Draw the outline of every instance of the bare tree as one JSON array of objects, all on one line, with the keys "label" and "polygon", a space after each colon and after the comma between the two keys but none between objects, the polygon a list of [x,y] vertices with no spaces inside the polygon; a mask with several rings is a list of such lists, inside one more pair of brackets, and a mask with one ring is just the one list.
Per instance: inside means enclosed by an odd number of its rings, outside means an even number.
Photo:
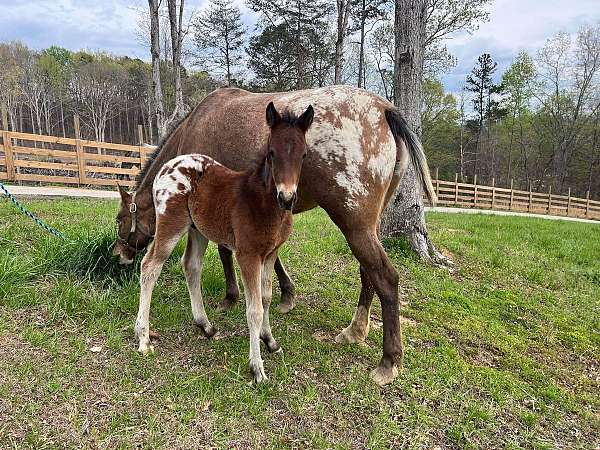
[{"label": "bare tree", "polygon": [[[492,0],[395,0],[395,47],[394,83],[395,101],[410,125],[415,131],[420,132],[420,117],[425,50],[427,45],[431,45],[451,36],[454,32],[465,29],[470,31],[476,28],[478,22],[487,19],[487,13],[482,9]],[[422,194],[413,170],[410,164],[396,194],[383,216],[381,230],[383,237],[401,233],[406,236],[411,246],[420,257],[435,264],[447,265],[450,261],[439,253],[429,238],[425,221]]]},{"label": "bare tree", "polygon": [[167,0],[171,39],[172,57],[172,61],[174,74],[175,96],[175,106],[172,114],[169,120],[171,122],[185,115],[185,107],[183,99],[183,93],[181,79],[181,64],[182,48],[184,36],[183,22],[184,4],[184,0],[179,0],[179,8],[177,8],[177,0]]},{"label": "bare tree", "polygon": [[158,130],[159,136],[165,135],[167,130],[161,82],[160,73],[160,22],[159,18],[160,0],[148,0],[150,15],[150,34],[151,44],[152,66],[152,82],[154,94],[154,112],[156,119],[156,125]]}]

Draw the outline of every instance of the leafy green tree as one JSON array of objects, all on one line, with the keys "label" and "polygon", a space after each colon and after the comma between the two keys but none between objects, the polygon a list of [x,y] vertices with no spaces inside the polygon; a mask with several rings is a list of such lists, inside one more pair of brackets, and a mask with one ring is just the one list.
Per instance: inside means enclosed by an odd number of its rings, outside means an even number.
[{"label": "leafy green tree", "polygon": [[502,101],[503,106],[507,112],[509,132],[508,155],[506,178],[506,183],[509,184],[512,176],[513,150],[516,128],[519,127],[521,135],[523,134],[523,125],[522,121],[528,114],[531,101],[534,95],[536,83],[535,81],[536,75],[534,64],[532,59],[526,52],[522,51],[503,75],[501,85],[505,96]]}]

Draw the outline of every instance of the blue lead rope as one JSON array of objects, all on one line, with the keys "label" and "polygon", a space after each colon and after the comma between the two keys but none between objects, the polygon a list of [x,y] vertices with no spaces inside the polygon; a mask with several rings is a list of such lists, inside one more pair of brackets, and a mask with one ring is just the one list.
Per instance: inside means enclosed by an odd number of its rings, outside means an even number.
[{"label": "blue lead rope", "polygon": [[1,182],[0,185],[0,190],[2,190],[5,196],[7,196],[22,213],[33,220],[36,224],[45,230],[53,235],[62,239],[66,239],[65,235],[56,229],[50,226],[45,223],[39,218],[34,214],[26,209],[6,188]]}]

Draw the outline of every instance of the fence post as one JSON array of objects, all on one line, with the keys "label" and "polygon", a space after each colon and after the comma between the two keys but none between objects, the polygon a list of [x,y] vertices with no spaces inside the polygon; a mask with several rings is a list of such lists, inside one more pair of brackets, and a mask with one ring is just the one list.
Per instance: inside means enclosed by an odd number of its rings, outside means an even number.
[{"label": "fence post", "polygon": [[491,207],[492,211],[494,209],[495,201],[495,192],[496,194],[495,185],[495,179],[493,176],[492,181],[492,198]]},{"label": "fence post", "polygon": [[439,197],[439,169],[440,168],[436,167],[435,172],[435,189],[436,197]]},{"label": "fence post", "polygon": [[144,142],[143,131],[143,127],[142,125],[138,125],[138,135],[139,149],[140,167],[140,171],[141,171],[145,161],[145,153]]},{"label": "fence post", "polygon": [[475,173],[473,182],[474,186],[474,206],[477,207],[477,194],[478,190],[477,181],[477,173],[476,175]]},{"label": "fence post", "polygon": [[86,180],[85,163],[85,155],[83,150],[83,146],[81,141],[80,126],[80,121],[79,117],[76,113],[74,116],[74,127],[76,143],[76,149],[78,169],[78,180],[80,185],[85,184]]},{"label": "fence post", "polygon": [[511,177],[510,188],[510,197],[509,206],[509,210],[512,210],[513,204],[513,200],[514,196],[513,187],[514,181]]},{"label": "fence post", "polygon": [[5,104],[3,102],[2,107],[2,132],[4,148],[5,158],[6,162],[7,176],[9,181],[13,181],[15,178],[14,155],[12,149],[12,139],[10,133],[8,129],[8,114],[7,109]]},{"label": "fence post", "polygon": [[455,188],[455,197],[454,201],[455,205],[456,206],[458,202],[458,173],[455,173],[455,178],[454,182]]},{"label": "fence post", "polygon": [[548,197],[547,214],[550,214],[550,212],[552,204],[552,185],[549,186]]},{"label": "fence post", "polygon": [[568,195],[567,212],[567,216],[570,216],[571,200],[571,189],[569,186],[568,191]]},{"label": "fence post", "polygon": [[528,185],[529,195],[528,208],[528,212],[531,212],[532,206],[532,196],[531,183],[530,181]]},{"label": "fence post", "polygon": [[585,217],[588,217],[589,213],[590,199],[590,193],[589,189],[586,193],[586,204]]}]

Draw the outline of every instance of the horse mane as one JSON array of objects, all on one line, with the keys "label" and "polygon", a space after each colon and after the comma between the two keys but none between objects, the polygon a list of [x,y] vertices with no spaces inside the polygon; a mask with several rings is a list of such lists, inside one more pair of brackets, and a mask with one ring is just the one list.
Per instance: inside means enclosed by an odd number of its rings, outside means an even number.
[{"label": "horse mane", "polygon": [[194,110],[192,107],[184,116],[179,119],[174,121],[170,124],[169,124],[167,132],[160,138],[156,148],[147,158],[136,179],[136,184],[133,190],[137,190],[146,176],[148,172],[154,161],[159,154],[163,148],[165,144],[176,130],[178,129],[179,125],[183,123]]}]

